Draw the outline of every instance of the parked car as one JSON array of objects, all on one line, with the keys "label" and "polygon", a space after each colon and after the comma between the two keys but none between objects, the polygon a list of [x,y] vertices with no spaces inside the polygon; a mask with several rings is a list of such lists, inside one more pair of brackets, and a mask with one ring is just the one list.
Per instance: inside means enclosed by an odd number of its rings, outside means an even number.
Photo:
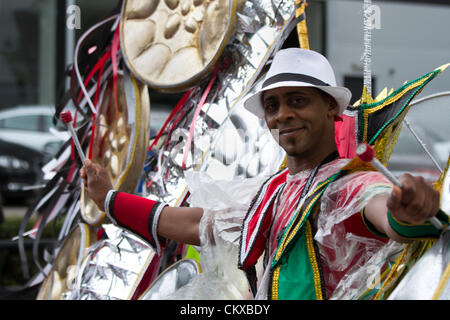
[{"label": "parked car", "polygon": [[34,196],[36,191],[33,187],[42,183],[42,173],[41,168],[50,158],[42,152],[36,150],[19,144],[5,141],[0,139],[0,192],[4,202],[13,201],[19,201],[24,202],[30,199]]},{"label": "parked car", "polygon": [[68,136],[66,132],[57,132],[54,128],[52,121],[54,111],[52,106],[37,105],[35,106],[22,106],[6,109],[0,111],[0,139],[25,146],[32,149],[50,154],[55,154],[63,142]]},{"label": "parked car", "polygon": [[[398,176],[405,172],[422,176],[427,180],[431,182],[435,182],[441,174],[439,167],[444,170],[450,154],[450,92],[442,92],[416,100],[411,103],[411,108],[405,119],[411,124],[412,132],[404,123],[395,148],[390,159],[388,168]],[[431,155],[435,160],[433,161],[417,140],[412,131],[413,131],[425,145]]]}]

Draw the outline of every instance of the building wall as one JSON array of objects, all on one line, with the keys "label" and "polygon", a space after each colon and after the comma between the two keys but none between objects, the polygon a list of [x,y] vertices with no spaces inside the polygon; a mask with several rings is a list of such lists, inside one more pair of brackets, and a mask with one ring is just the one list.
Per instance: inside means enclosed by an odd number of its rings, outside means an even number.
[{"label": "building wall", "polygon": [[[450,27],[450,5],[416,4],[401,2],[372,1],[373,5],[380,6],[380,29],[372,29],[372,74],[375,78],[376,85],[373,95],[377,95],[384,87],[397,89],[405,81],[410,81],[432,70],[437,67],[450,62],[450,38],[448,34]],[[335,68],[338,82],[343,83],[345,75],[362,76],[363,32],[363,1],[333,0],[327,2],[326,18],[327,24],[326,42],[327,46],[327,56]],[[448,69],[426,87],[420,96],[424,96],[435,92],[450,91],[450,69]]]}]

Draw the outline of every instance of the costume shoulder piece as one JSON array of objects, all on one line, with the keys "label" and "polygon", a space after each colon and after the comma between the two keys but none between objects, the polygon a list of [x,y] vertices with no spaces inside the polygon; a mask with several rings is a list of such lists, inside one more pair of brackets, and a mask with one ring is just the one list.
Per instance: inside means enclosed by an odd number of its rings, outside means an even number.
[{"label": "costume shoulder piece", "polygon": [[269,228],[272,219],[272,208],[275,198],[279,193],[286,181],[286,177],[289,169],[285,168],[269,178],[262,186],[253,200],[250,206],[246,216],[243,222],[242,234],[241,239],[239,255],[239,268],[246,269],[254,265],[265,249],[265,237],[257,236]]},{"label": "costume shoulder piece", "polygon": [[407,82],[396,90],[391,89],[389,93],[385,88],[376,98],[372,98],[364,86],[361,99],[345,111],[342,117],[343,123],[337,123],[336,138],[339,151],[342,157],[351,158],[355,156],[356,144],[365,142],[374,147],[376,151],[376,157],[386,166],[397,141],[400,132],[402,127],[402,123],[410,107],[410,103],[415,96],[420,93],[427,84],[448,67],[448,63],[414,80]]}]

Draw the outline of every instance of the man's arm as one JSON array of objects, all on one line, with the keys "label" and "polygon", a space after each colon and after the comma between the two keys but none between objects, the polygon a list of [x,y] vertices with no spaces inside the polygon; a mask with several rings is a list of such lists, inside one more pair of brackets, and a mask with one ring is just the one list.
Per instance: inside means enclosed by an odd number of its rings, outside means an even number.
[{"label": "man's arm", "polygon": [[[157,223],[157,235],[179,242],[196,245],[200,244],[198,227],[204,210],[200,208],[182,207],[173,207],[165,206],[160,213]],[[105,200],[109,191],[113,189],[108,173],[105,169],[87,159],[81,171],[81,177],[89,196],[96,204],[100,210],[105,211]],[[135,232],[139,224],[139,228],[146,228],[151,210],[155,202],[144,198],[134,198],[141,203],[139,210],[131,209],[131,203],[119,203],[122,201],[130,201],[131,197],[117,197],[118,204],[109,209],[115,211],[114,216],[123,225]],[[137,232],[142,235],[143,232]]]},{"label": "man's arm", "polygon": [[158,234],[163,237],[179,242],[195,245],[200,245],[199,232],[199,225],[203,212],[203,208],[179,207],[172,207],[166,206],[161,213],[158,224]]},{"label": "man's arm", "polygon": [[408,242],[412,239],[401,236],[392,228],[388,215],[388,210],[393,218],[404,223],[410,224],[415,226],[424,224],[428,220],[436,215],[439,209],[440,203],[440,194],[429,184],[421,177],[414,177],[408,174],[404,174],[399,179],[402,185],[402,189],[394,185],[391,195],[383,195],[377,196],[370,200],[364,210],[365,216],[377,230],[392,239],[399,242]]}]

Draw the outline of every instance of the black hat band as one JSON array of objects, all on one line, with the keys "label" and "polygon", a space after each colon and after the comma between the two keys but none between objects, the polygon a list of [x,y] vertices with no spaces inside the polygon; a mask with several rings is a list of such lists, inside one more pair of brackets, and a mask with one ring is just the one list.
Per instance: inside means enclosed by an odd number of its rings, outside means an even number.
[{"label": "black hat band", "polygon": [[262,89],[274,83],[280,82],[291,81],[295,81],[309,83],[313,85],[322,86],[330,86],[330,85],[322,81],[321,80],[311,76],[303,74],[291,73],[281,73],[276,75],[275,75],[265,80],[262,86]]}]

